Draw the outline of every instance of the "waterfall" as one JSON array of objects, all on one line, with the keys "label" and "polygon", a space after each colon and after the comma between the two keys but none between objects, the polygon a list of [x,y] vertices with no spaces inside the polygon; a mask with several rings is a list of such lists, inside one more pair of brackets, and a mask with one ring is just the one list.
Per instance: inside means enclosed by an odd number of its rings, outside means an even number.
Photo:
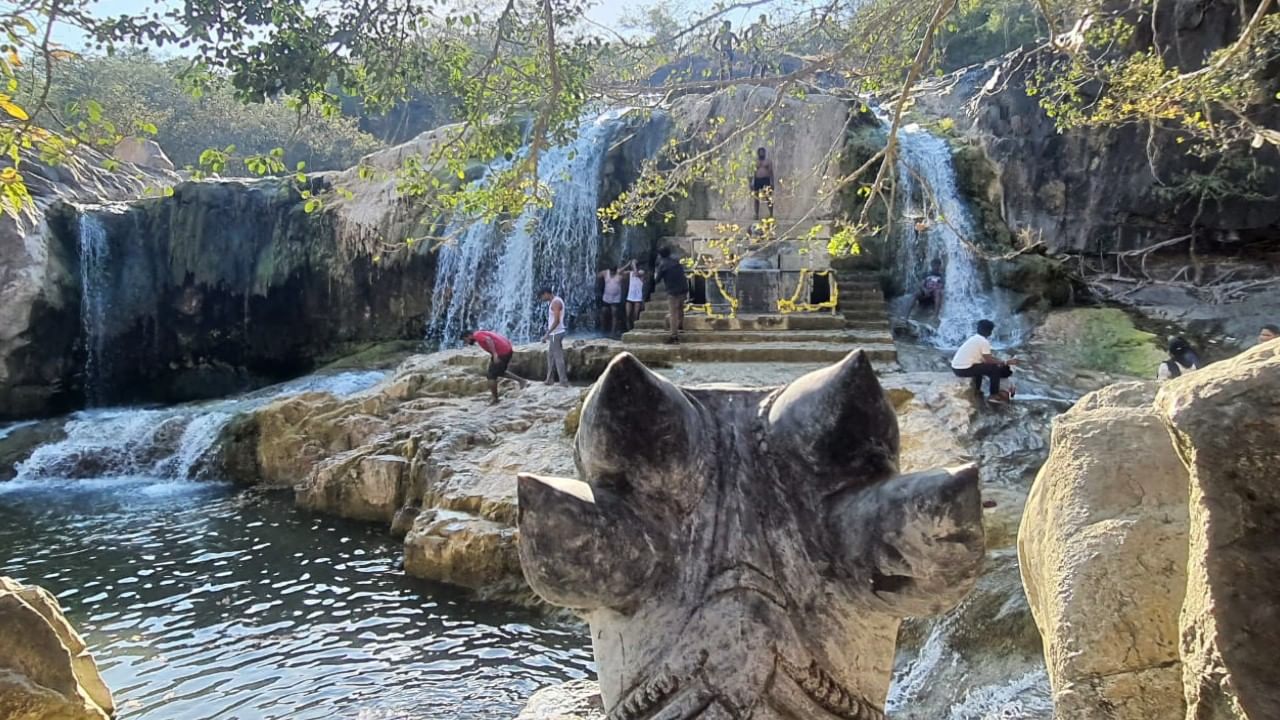
[{"label": "waterfall", "polygon": [[64,438],[39,446],[18,466],[15,479],[4,486],[20,486],[24,483],[69,480],[138,479],[187,480],[199,477],[225,426],[239,414],[253,410],[277,398],[312,391],[326,391],[340,396],[352,394],[375,384],[387,375],[380,371],[352,372],[310,376],[235,398],[163,408],[111,408],[86,410],[72,416],[63,426]]},{"label": "waterfall", "polygon": [[[956,347],[973,334],[976,322],[984,317],[996,323],[995,343],[1003,345],[1012,344],[1021,336],[1021,328],[1001,294],[987,289],[983,266],[972,244],[977,235],[971,215],[959,190],[949,144],[915,124],[901,127],[898,133],[898,185],[896,193],[901,208],[898,233],[897,275],[904,281],[904,312],[920,286],[932,260],[941,259],[944,265],[944,302],[936,328],[924,328],[925,335],[932,344],[941,347]],[[918,221],[925,226],[917,230]]]},{"label": "waterfall", "polygon": [[[444,346],[456,343],[466,329],[481,328],[498,331],[517,341],[528,341],[541,335],[546,313],[534,294],[540,287],[550,287],[565,300],[568,318],[589,316],[595,305],[595,281],[600,245],[600,224],[597,213],[605,157],[620,127],[623,111],[613,110],[583,122],[573,143],[546,150],[538,160],[538,177],[550,189],[551,207],[530,206],[512,222],[483,222],[470,218],[455,219],[447,233],[450,238],[440,249],[427,338]],[[507,160],[490,168],[492,173],[510,167]]]},{"label": "waterfall", "polygon": [[78,249],[80,268],[81,298],[81,321],[86,354],[84,377],[84,393],[87,406],[96,406],[106,401],[109,389],[104,385],[111,374],[105,351],[106,327],[110,310],[109,285],[110,248],[106,228],[98,218],[87,212],[81,212],[78,222]]}]

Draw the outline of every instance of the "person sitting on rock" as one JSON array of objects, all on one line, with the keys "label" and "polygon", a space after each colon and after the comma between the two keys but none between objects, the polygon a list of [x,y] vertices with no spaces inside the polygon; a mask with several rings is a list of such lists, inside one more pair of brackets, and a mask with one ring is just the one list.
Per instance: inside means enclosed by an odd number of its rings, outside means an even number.
[{"label": "person sitting on rock", "polygon": [[528,385],[528,381],[508,370],[513,354],[513,345],[507,338],[496,332],[484,330],[474,330],[464,334],[463,339],[466,346],[477,345],[490,354],[490,362],[486,374],[491,395],[490,405],[499,403],[498,380],[504,377],[518,382],[522,389]]},{"label": "person sitting on rock", "polygon": [[1183,373],[1200,368],[1201,364],[1198,355],[1188,341],[1181,337],[1171,337],[1168,346],[1169,358],[1159,365],[1156,379],[1163,381],[1180,377]]},{"label": "person sitting on rock", "polygon": [[951,363],[954,374],[958,377],[972,378],[974,393],[981,397],[982,377],[988,378],[989,390],[988,401],[997,404],[1007,403],[1011,398],[1010,392],[1000,389],[1001,380],[1012,376],[1013,368],[1019,361],[1012,357],[1004,361],[999,360],[994,354],[989,338],[994,333],[995,324],[986,318],[977,323],[976,333],[962,344],[953,357]]},{"label": "person sitting on rock", "polygon": [[931,306],[935,318],[939,316],[942,308],[943,300],[943,291],[945,283],[941,259],[935,258],[931,264],[930,270],[925,276],[908,312],[908,317],[913,314],[917,306]]},{"label": "person sitting on rock", "polygon": [[1258,336],[1258,343],[1261,344],[1280,338],[1280,326],[1273,324],[1267,324],[1262,326]]}]

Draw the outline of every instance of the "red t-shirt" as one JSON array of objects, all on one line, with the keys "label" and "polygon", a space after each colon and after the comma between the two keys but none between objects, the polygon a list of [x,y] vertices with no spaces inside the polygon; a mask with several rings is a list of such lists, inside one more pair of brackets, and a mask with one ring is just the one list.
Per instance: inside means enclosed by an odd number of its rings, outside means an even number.
[{"label": "red t-shirt", "polygon": [[510,341],[500,334],[490,331],[481,330],[473,333],[473,337],[475,341],[480,347],[496,357],[504,357],[513,354],[513,347]]}]

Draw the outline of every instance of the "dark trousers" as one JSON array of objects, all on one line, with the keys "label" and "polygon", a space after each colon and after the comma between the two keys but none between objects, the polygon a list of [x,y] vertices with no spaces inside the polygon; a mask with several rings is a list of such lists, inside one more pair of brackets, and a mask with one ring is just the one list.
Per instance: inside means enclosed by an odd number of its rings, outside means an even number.
[{"label": "dark trousers", "polygon": [[962,369],[952,368],[956,377],[972,378],[972,386],[975,393],[981,394],[982,377],[986,377],[989,381],[989,393],[992,397],[999,392],[1001,379],[1011,377],[1013,372],[1012,368],[1002,363],[981,363]]}]

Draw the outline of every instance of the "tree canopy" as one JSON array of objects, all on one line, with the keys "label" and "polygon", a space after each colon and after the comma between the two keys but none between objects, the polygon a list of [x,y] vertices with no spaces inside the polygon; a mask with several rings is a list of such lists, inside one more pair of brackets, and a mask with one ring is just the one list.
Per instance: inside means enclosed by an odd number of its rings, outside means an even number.
[{"label": "tree canopy", "polygon": [[[54,80],[60,65],[85,62],[50,40],[54,23],[75,25],[110,53],[138,43],[180,49],[185,59],[177,75],[188,89],[290,111],[314,128],[319,145],[360,136],[340,120],[344,103],[358,102],[367,113],[385,113],[419,93],[449,98],[457,128],[425,159],[406,167],[400,189],[446,210],[461,207],[498,216],[547,199],[536,166],[542,150],[569,137],[586,108],[606,102],[653,109],[678,94],[711,91],[735,79],[717,72],[713,39],[726,19],[752,17],[748,27],[735,29],[748,50],[763,48],[771,60],[757,84],[775,87],[780,98],[817,89],[860,97],[870,93],[908,98],[919,79],[1014,47],[1038,44],[1047,57],[1033,89],[1064,128],[1143,122],[1170,125],[1195,138],[1248,149],[1280,144],[1280,134],[1261,120],[1276,98],[1274,64],[1280,32],[1272,0],[1244,2],[1251,15],[1213,56],[1187,62],[1136,39],[1151,25],[1159,4],[1119,4],[1094,0],[1035,0],[1034,10],[1023,0],[822,0],[800,5],[748,0],[691,9],[669,0],[632,15],[628,28],[604,28],[590,21],[583,0],[503,0],[483,7],[440,0],[191,0],[110,18],[98,17],[94,0],[25,0],[0,11],[0,27],[9,37],[0,61],[9,83],[0,107],[13,121],[0,128],[0,149],[17,164],[24,146],[54,158],[71,141],[108,129],[122,131],[101,99],[83,127],[60,115]],[[643,222],[661,201],[706,178],[709,147],[668,147],[611,212],[624,221]],[[895,150],[892,132],[886,149],[835,184],[838,189],[856,186],[867,204],[846,222],[846,239],[870,231],[867,208],[881,196]],[[480,188],[447,182],[465,176],[469,164],[505,155],[516,159]],[[293,171],[295,159],[281,152],[245,158],[246,167],[263,172]],[[21,201],[21,169],[10,167],[1,178],[9,202]],[[891,121],[896,128],[906,102],[899,102]],[[312,145],[312,157],[338,158]]]}]

